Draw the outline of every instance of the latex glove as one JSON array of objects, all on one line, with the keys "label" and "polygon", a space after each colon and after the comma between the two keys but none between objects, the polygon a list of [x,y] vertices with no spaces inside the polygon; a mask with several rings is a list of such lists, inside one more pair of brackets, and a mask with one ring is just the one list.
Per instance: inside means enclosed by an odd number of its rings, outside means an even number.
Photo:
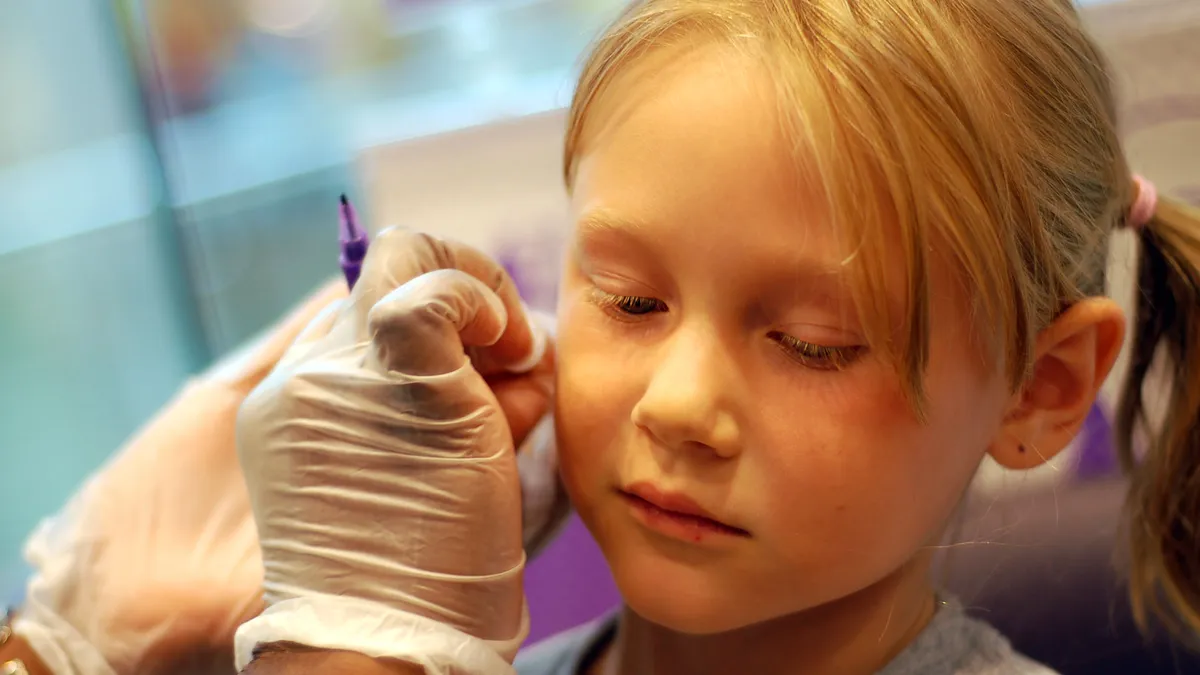
[{"label": "latex glove", "polygon": [[346,295],[343,281],[326,286],[275,327],[192,382],[84,485],[59,514],[43,522],[26,545],[26,554],[35,571],[15,627],[55,675],[145,674],[232,671],[232,646],[235,627],[261,609],[261,563],[254,526],[235,451],[234,427],[239,404],[269,371],[298,334],[322,308]]},{"label": "latex glove", "polygon": [[[522,583],[523,568],[521,495],[514,447],[549,408],[553,361],[543,332],[529,321],[513,285],[500,266],[472,248],[392,229],[373,241],[361,278],[348,301],[306,330],[276,369],[246,401],[238,422],[238,444],[263,549],[267,611],[238,630],[237,665],[244,668],[258,644],[286,642],[395,658],[423,665],[428,673],[493,673],[505,670],[528,631]],[[508,374],[536,366],[530,374]]]}]

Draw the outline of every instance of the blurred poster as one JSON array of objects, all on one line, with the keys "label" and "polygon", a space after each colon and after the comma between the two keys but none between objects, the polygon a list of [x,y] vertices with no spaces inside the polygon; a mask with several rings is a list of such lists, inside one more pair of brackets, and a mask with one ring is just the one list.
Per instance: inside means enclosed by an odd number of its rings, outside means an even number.
[{"label": "blurred poster", "polygon": [[369,149],[359,157],[368,221],[379,226],[409,226],[468,243],[489,252],[509,268],[529,305],[547,310],[553,307],[561,251],[567,224],[567,204],[561,169],[561,144],[565,117],[562,110]]}]

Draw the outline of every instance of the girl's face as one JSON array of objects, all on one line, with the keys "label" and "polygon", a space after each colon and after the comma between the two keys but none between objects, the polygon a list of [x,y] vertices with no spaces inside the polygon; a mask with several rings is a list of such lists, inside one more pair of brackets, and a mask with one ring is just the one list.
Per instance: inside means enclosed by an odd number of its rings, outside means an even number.
[{"label": "girl's face", "polygon": [[946,269],[933,267],[932,352],[926,380],[928,420],[919,424],[892,366],[867,349],[845,282],[845,252],[828,222],[820,186],[803,182],[781,132],[766,74],[716,48],[691,51],[682,59],[651,55],[627,70],[593,118],[573,189],[574,236],[566,264],[559,308],[557,414],[562,475],[576,507],[602,548],[627,602],[641,617],[692,634],[728,630],[831,603],[911,571],[909,561],[937,539],[1001,424],[1009,397],[1003,378],[984,366],[968,322],[968,294]]}]

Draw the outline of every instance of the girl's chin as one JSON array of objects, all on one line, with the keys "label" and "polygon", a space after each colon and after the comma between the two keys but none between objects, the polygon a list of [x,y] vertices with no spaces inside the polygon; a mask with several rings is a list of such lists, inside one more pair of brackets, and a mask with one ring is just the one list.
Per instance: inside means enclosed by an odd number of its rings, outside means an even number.
[{"label": "girl's chin", "polygon": [[682,634],[705,635],[731,631],[771,618],[762,614],[764,609],[728,587],[729,578],[718,571],[700,569],[662,558],[655,560],[643,555],[626,561],[615,561],[610,558],[614,576],[626,606],[641,618],[651,623]]}]

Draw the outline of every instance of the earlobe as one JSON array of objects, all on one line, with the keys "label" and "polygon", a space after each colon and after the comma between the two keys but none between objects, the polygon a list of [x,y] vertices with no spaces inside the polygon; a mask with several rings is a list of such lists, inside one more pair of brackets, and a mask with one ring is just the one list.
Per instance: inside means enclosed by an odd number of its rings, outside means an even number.
[{"label": "earlobe", "polygon": [[1014,470],[1024,470],[1034,468],[1047,462],[1064,449],[1066,444],[1054,446],[1048,453],[1038,446],[1028,442],[1022,442],[1017,439],[996,441],[988,453],[1003,467]]},{"label": "earlobe", "polygon": [[998,463],[1010,469],[1028,469],[1043,464],[1067,447],[1084,422],[1119,353],[1124,339],[1125,319],[1120,307],[1109,298],[1089,298],[1074,304],[1038,334],[1035,347],[1032,373],[1014,397],[1000,432],[989,452]]}]

